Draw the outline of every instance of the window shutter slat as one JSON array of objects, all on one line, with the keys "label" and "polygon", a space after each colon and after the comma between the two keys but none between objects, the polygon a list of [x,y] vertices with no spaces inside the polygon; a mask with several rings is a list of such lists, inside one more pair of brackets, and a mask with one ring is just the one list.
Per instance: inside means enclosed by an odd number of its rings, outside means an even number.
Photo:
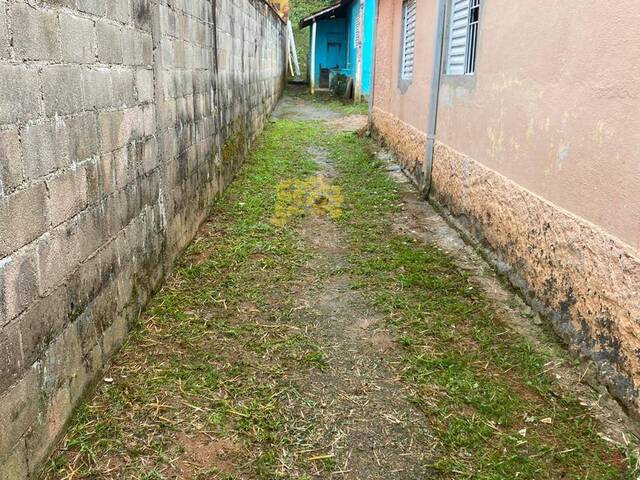
[{"label": "window shutter slat", "polygon": [[481,0],[450,0],[450,16],[449,39],[446,64],[446,70],[448,75],[456,75],[473,74],[475,70],[478,40],[480,8]]},{"label": "window shutter slat", "polygon": [[452,0],[450,33],[449,38],[449,45],[447,59],[447,73],[453,75],[463,75],[465,72],[468,32],[469,16],[469,9],[470,5],[469,0]]},{"label": "window shutter slat", "polygon": [[412,78],[414,65],[415,43],[416,15],[417,6],[416,4],[416,0],[406,0],[403,4],[403,27],[402,50],[401,79],[408,79]]}]

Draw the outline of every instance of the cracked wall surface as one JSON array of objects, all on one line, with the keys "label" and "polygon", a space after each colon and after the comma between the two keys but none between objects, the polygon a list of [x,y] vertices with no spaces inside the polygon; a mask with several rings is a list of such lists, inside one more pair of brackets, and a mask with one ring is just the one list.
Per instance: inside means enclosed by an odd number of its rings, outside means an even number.
[{"label": "cracked wall surface", "polygon": [[160,284],[177,254],[190,241],[207,212],[208,204],[230,181],[283,90],[285,78],[285,26],[269,5],[260,0],[43,0],[0,0],[0,478],[9,480],[29,478],[45,458],[81,396],[120,345],[154,289]]}]

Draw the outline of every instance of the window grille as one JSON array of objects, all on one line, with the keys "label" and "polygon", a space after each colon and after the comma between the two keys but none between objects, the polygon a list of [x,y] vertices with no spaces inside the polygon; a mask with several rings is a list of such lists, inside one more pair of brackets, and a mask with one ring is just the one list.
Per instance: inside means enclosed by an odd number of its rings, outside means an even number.
[{"label": "window grille", "polygon": [[447,73],[451,75],[458,75],[473,74],[475,70],[478,40],[480,9],[480,4],[481,0],[452,0],[451,6],[450,19],[449,46],[447,60]]},{"label": "window grille", "polygon": [[466,66],[465,73],[468,74],[473,74],[475,71],[476,56],[477,48],[480,7],[480,0],[472,0],[470,5],[468,38],[467,45],[468,45],[467,52]]}]

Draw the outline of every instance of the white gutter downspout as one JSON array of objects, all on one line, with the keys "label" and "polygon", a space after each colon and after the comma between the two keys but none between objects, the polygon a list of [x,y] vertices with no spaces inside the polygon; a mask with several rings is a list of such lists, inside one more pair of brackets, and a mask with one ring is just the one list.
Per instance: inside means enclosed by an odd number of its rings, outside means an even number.
[{"label": "white gutter downspout", "polygon": [[315,90],[315,61],[316,39],[316,30],[317,26],[315,18],[312,23],[311,36],[311,43],[310,66],[310,94],[314,96]]},{"label": "white gutter downspout", "polygon": [[376,49],[376,33],[378,20],[379,4],[379,0],[373,0],[375,10],[375,14],[372,35],[372,42],[371,46],[372,56],[372,62],[370,76],[369,94],[368,103],[368,133],[370,134],[372,130],[372,121],[373,123],[372,111],[374,103],[375,83]]},{"label": "white gutter downspout", "polygon": [[295,38],[293,32],[292,25],[290,19],[287,22],[287,28],[289,43],[289,48],[290,58],[292,59],[293,73],[296,77],[300,77],[301,72],[297,55],[297,50],[295,42]]},{"label": "white gutter downspout", "polygon": [[443,52],[445,29],[446,6],[447,0],[438,0],[437,11],[433,61],[433,75],[431,85],[428,117],[425,159],[423,167],[423,196],[428,199],[431,188],[432,180],[432,173],[436,135],[437,118],[439,99],[440,82],[443,68]]}]

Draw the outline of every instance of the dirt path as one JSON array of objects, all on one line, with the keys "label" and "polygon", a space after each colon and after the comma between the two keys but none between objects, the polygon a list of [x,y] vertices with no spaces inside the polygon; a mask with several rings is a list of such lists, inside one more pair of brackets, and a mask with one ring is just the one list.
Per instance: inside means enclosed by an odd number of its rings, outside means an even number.
[{"label": "dirt path", "polygon": [[[312,325],[318,343],[327,359],[326,369],[311,377],[304,375],[296,380],[300,391],[305,391],[311,406],[288,404],[294,414],[304,417],[319,426],[312,440],[317,456],[328,458],[334,466],[332,474],[355,479],[414,479],[431,478],[434,444],[424,415],[400,394],[405,387],[389,364],[399,361],[394,340],[386,328],[383,317],[375,312],[361,294],[350,287],[348,244],[336,223],[326,216],[311,215],[304,218],[297,230],[313,255],[301,273],[309,282],[296,298],[299,322]],[[301,121],[312,119],[324,121],[331,129],[354,133],[366,127],[366,115],[341,115],[327,108],[319,108],[295,97],[285,97],[274,114],[274,118]],[[339,175],[328,150],[314,146],[308,149],[308,154],[318,166],[318,176],[327,183],[334,182]],[[323,478],[322,471],[316,471],[314,475]]]},{"label": "dirt path", "polygon": [[[312,441],[313,445],[324,446],[317,453],[330,456],[336,467],[334,474],[356,479],[407,479],[428,478],[433,457],[433,443],[425,416],[406,400],[402,392],[405,387],[390,366],[390,362],[399,361],[394,340],[387,330],[382,317],[372,308],[361,294],[350,287],[351,280],[348,271],[348,245],[336,224],[326,217],[310,216],[302,220],[299,230],[313,256],[305,267],[303,275],[308,279],[316,278],[297,298],[296,303],[299,307],[299,321],[311,324],[327,361],[326,368],[311,377],[304,375],[298,379],[298,386],[312,402],[312,408],[303,408],[297,412],[319,426]],[[312,148],[309,153],[320,167],[319,175],[327,181],[335,180],[337,174],[325,149]],[[291,405],[295,412],[299,406]]]},{"label": "dirt path", "polygon": [[339,106],[325,107],[300,96],[287,96],[274,114],[274,120],[235,182],[213,208],[211,216],[182,258],[164,288],[157,294],[94,394],[81,407],[42,478],[52,479],[352,479],[633,479],[634,426],[605,394],[590,388],[584,366],[575,364],[516,295],[504,288],[486,265],[432,209],[419,199],[410,183],[375,144],[354,134],[367,119]]}]

